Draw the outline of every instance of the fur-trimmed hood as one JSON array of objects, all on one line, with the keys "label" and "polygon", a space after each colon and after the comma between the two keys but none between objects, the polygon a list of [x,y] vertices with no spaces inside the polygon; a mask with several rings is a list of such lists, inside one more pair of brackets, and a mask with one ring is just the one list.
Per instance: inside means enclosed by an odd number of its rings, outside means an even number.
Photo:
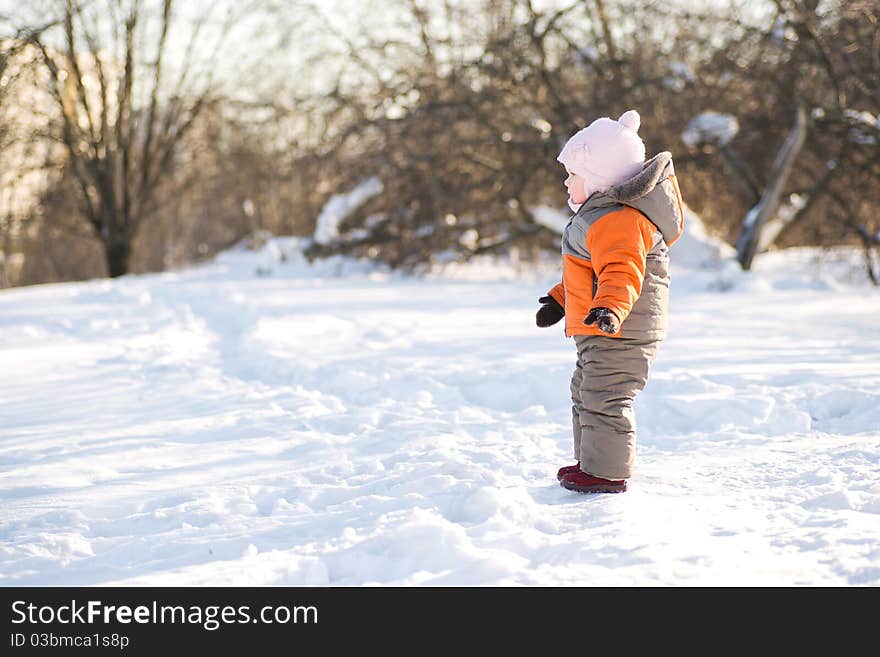
[{"label": "fur-trimmed hood", "polygon": [[640,173],[603,193],[599,192],[590,196],[580,210],[615,203],[630,206],[642,212],[658,228],[668,246],[674,243],[681,235],[683,224],[682,199],[674,171],[671,153],[664,151],[646,161]]}]

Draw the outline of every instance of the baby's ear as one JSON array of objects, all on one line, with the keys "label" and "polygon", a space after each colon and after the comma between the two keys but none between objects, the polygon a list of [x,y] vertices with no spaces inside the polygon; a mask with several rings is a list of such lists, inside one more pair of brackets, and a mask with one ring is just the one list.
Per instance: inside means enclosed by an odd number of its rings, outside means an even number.
[{"label": "baby's ear", "polygon": [[637,132],[640,126],[640,116],[636,110],[628,110],[622,114],[618,120],[619,123],[625,127]]}]

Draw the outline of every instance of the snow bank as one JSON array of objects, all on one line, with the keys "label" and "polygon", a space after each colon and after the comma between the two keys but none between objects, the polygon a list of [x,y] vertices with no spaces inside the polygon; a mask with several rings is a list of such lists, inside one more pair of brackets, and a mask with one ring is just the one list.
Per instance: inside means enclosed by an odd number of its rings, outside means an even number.
[{"label": "snow bank", "polygon": [[328,244],[339,237],[339,226],[345,218],[366,201],[380,193],[383,188],[381,181],[375,177],[371,177],[358,185],[349,192],[332,196],[323,207],[317,219],[314,235],[315,242],[322,244]]},{"label": "snow bank", "polygon": [[563,211],[557,208],[545,205],[540,205],[530,209],[532,215],[537,223],[561,235],[571,216],[571,212],[567,211]]},{"label": "snow bank", "polygon": [[723,267],[735,257],[735,249],[719,238],[710,235],[700,217],[684,205],[684,219],[682,235],[670,248],[670,259],[673,267],[712,270],[716,270]]},{"label": "snow bank", "polygon": [[693,118],[687,125],[682,135],[682,141],[689,147],[693,147],[703,143],[711,143],[717,146],[723,146],[727,144],[735,137],[739,130],[738,120],[733,115],[709,111]]}]

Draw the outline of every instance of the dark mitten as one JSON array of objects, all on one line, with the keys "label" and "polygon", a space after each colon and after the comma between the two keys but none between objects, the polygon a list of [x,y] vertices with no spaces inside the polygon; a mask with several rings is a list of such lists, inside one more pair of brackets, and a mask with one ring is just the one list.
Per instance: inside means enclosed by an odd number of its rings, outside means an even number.
[{"label": "dark mitten", "polygon": [[598,328],[603,332],[607,334],[614,334],[618,332],[620,327],[619,321],[614,312],[607,308],[592,308],[584,321],[585,325],[597,324]]},{"label": "dark mitten", "polygon": [[555,324],[563,318],[565,314],[565,309],[550,295],[539,298],[539,303],[543,304],[536,314],[536,323],[538,327],[548,327]]}]

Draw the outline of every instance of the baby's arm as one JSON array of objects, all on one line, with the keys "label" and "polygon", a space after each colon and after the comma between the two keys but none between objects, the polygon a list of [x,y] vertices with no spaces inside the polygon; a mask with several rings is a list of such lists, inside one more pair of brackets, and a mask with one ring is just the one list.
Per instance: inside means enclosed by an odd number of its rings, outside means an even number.
[{"label": "baby's arm", "polygon": [[563,282],[560,282],[548,291],[548,295],[552,297],[560,306],[565,307],[565,291]]},{"label": "baby's arm", "polygon": [[591,226],[586,238],[586,243],[590,253],[597,280],[597,288],[590,309],[607,308],[613,311],[622,325],[641,292],[645,271],[647,254],[653,244],[656,228],[646,217],[636,210],[628,207],[619,211],[607,214]]}]

